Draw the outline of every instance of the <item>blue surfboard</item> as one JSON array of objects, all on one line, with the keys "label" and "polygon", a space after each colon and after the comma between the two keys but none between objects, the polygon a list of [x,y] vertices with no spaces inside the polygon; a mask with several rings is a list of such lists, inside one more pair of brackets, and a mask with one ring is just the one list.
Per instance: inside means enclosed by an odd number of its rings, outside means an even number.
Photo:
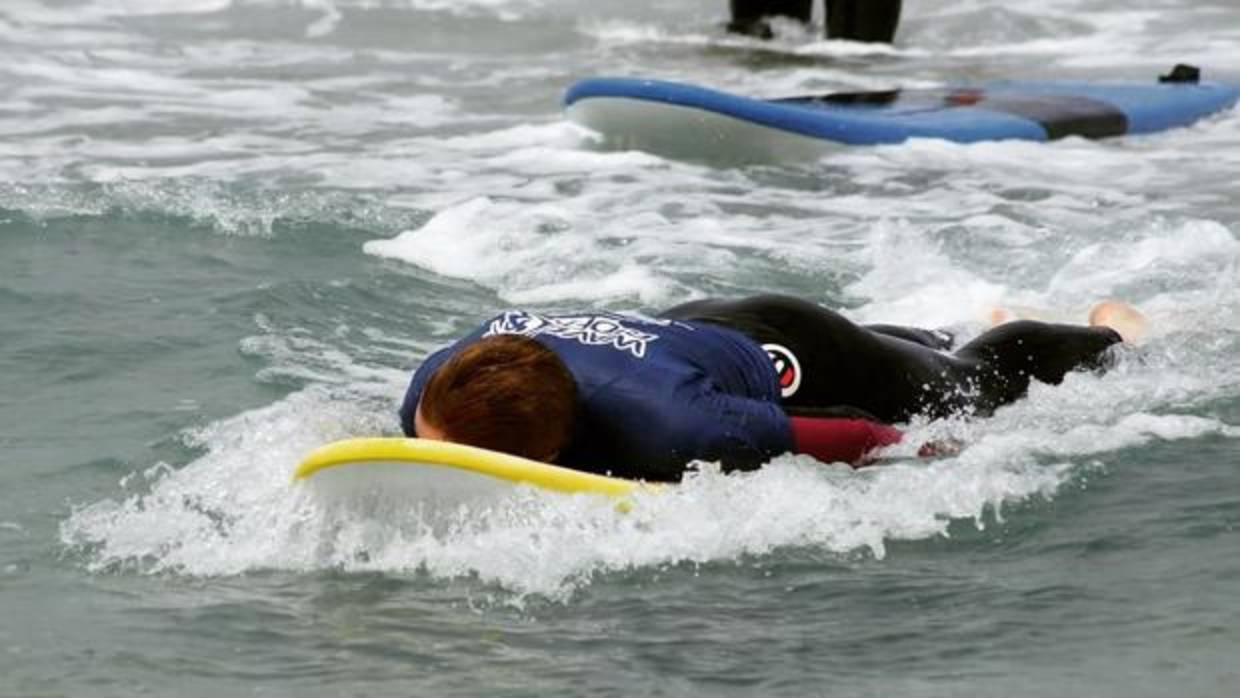
[{"label": "blue surfboard", "polygon": [[914,138],[935,138],[964,143],[1013,139],[1045,141],[1071,136],[1098,138],[1155,132],[1191,124],[1206,116],[1230,108],[1240,99],[1240,87],[1210,82],[1158,82],[1018,81],[936,88],[833,94],[772,99],[758,99],[689,84],[634,78],[590,78],[572,85],[563,99],[568,118],[602,135],[610,145],[676,156],[753,160],[780,160],[818,157],[833,146],[891,144]]}]

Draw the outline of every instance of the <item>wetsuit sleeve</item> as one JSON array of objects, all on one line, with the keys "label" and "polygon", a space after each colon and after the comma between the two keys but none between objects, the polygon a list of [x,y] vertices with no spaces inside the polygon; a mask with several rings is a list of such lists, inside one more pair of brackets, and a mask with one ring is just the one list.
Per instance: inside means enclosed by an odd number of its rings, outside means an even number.
[{"label": "wetsuit sleeve", "polygon": [[788,418],[778,404],[762,400],[738,396],[716,391],[700,397],[698,407],[703,410],[700,419],[696,459],[721,462],[726,470],[745,470],[758,468],[776,455],[789,452],[793,449],[793,440]]},{"label": "wetsuit sleeve", "polygon": [[823,462],[845,462],[855,466],[864,464],[866,456],[875,449],[897,443],[903,439],[903,432],[882,423],[865,419],[848,418],[793,416],[790,419],[795,452],[810,455]]},{"label": "wetsuit sleeve", "polygon": [[777,403],[723,392],[706,379],[696,385],[684,386],[659,400],[649,400],[645,393],[630,395],[619,386],[612,385],[605,391],[610,409],[584,414],[586,425],[559,463],[571,467],[623,477],[657,481],[679,481],[692,461],[719,462],[725,471],[757,469],[775,456],[792,451],[792,437],[787,417]]},{"label": "wetsuit sleeve", "polygon": [[435,371],[459,349],[459,343],[440,350],[430,355],[413,374],[399,411],[399,417],[402,430],[405,436],[412,438],[417,436],[414,424],[414,417],[421,394],[426,384]]}]

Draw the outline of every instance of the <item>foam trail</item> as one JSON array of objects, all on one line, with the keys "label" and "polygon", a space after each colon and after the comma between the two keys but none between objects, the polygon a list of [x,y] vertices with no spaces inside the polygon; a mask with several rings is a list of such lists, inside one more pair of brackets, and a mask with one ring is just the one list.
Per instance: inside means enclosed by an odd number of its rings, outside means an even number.
[{"label": "foam trail", "polygon": [[606,232],[599,234],[573,234],[577,215],[572,212],[550,204],[530,206],[497,202],[483,196],[449,208],[436,215],[422,228],[406,232],[392,239],[366,242],[363,249],[370,254],[402,260],[446,276],[474,280],[488,286],[505,289],[505,297],[514,302],[536,302],[570,297],[582,301],[598,301],[631,294],[652,301],[666,297],[673,284],[632,263],[592,264],[591,260],[631,255],[631,250],[616,251]]},{"label": "foam trail", "polygon": [[[347,394],[311,388],[272,405],[221,421],[191,436],[207,453],[179,470],[160,465],[123,483],[136,491],[123,500],[105,500],[76,509],[62,527],[63,541],[86,556],[91,569],[217,576],[272,569],[422,572],[445,579],[474,578],[506,590],[518,601],[529,593],[564,600],[602,573],[679,564],[734,560],[793,546],[808,546],[843,555],[862,550],[881,557],[892,540],[918,540],[945,535],[950,521],[963,518],[980,522],[1006,505],[1053,494],[1098,454],[1142,445],[1153,439],[1191,439],[1214,433],[1237,438],[1240,429],[1200,416],[1138,414],[1064,428],[1028,424],[1039,403],[1060,398],[1062,391],[1033,396],[1023,414],[954,428],[969,431],[970,443],[960,455],[930,463],[910,462],[855,472],[845,466],[826,466],[806,457],[781,457],[761,471],[726,476],[707,464],[678,486],[636,496],[628,513],[619,512],[610,499],[509,488],[498,496],[460,501],[419,501],[396,489],[359,487],[345,494],[289,482],[289,473],[300,456],[321,442],[358,433],[374,433],[387,414],[369,412]],[[914,427],[905,450],[944,426]],[[1024,428],[1011,429],[1004,419],[1018,419]]]}]

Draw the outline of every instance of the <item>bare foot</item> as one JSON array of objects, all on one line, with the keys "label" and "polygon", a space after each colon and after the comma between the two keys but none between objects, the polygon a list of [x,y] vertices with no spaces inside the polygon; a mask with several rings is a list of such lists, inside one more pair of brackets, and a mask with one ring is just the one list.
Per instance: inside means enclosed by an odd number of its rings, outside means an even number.
[{"label": "bare foot", "polygon": [[986,317],[992,327],[1016,320],[1032,320],[1051,321],[1051,316],[1049,312],[1036,308],[1028,306],[992,306]]},{"label": "bare foot", "polygon": [[1148,332],[1148,322],[1144,315],[1131,305],[1117,300],[1104,300],[1094,305],[1089,312],[1089,325],[1094,326],[1106,326],[1118,332],[1126,343],[1139,344],[1144,340]]},{"label": "bare foot", "polygon": [[993,306],[987,315],[987,319],[991,327],[994,327],[1013,320],[1017,319],[1014,313],[1005,307],[999,306]]}]

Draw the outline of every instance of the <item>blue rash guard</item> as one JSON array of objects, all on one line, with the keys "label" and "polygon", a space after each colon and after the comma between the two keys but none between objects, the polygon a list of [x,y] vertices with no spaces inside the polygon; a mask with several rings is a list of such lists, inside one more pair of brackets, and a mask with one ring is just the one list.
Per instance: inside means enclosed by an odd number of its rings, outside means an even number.
[{"label": "blue rash guard", "polygon": [[706,323],[648,319],[602,312],[544,315],[510,310],[486,322],[473,333],[431,355],[414,374],[400,410],[401,425],[407,436],[415,436],[414,413],[426,382],[441,365],[462,348],[488,335],[513,334],[534,338],[560,357],[576,381],[580,406],[573,436],[556,463],[582,470],[629,478],[678,481],[691,460],[720,461],[729,469],[754,469],[772,457],[793,449],[790,421],[782,409],[777,375],[763,347],[737,331]]}]

